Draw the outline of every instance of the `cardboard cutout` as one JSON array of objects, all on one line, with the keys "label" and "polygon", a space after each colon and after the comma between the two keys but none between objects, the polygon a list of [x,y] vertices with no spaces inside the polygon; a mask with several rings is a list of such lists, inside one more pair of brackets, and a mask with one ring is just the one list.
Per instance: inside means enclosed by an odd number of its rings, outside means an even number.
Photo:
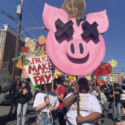
[{"label": "cardboard cutout", "polygon": [[[78,26],[75,18],[69,18],[67,14],[64,10],[54,7],[50,6],[46,3],[44,8],[43,15],[43,20],[45,27],[49,30],[47,39],[46,44],[46,50],[47,54],[55,66],[61,71],[68,74],[77,75],[85,75],[92,72],[102,61],[104,57],[105,53],[105,43],[102,34],[103,33],[108,29],[109,25],[108,19],[106,14],[106,10],[99,12],[89,14],[86,16],[86,20],[81,21],[80,25]],[[92,34],[88,35],[86,39],[81,35],[86,32],[82,25],[82,24],[86,22],[88,22],[88,24],[94,26],[94,30],[98,31],[96,37],[98,38],[98,42],[95,42],[92,37],[89,37],[94,34]],[[64,32],[58,35],[60,36],[57,39],[55,35],[57,31]],[[70,27],[72,31],[73,30],[69,36],[67,38],[67,33],[69,30]],[[68,26],[68,28],[64,26],[70,21],[70,25],[66,25]],[[58,20],[60,20],[60,22],[58,22],[58,26],[56,25]],[[97,25],[93,24],[96,22]],[[72,25],[71,27],[71,23],[72,21]]]}]

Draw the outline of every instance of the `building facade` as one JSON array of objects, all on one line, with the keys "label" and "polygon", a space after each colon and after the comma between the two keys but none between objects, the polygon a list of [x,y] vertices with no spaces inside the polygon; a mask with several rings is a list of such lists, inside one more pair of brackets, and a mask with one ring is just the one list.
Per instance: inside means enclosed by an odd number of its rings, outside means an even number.
[{"label": "building facade", "polygon": [[[17,32],[12,28],[8,25],[5,24],[3,29],[0,29],[0,84],[4,82],[5,84],[8,80],[9,82],[12,78],[12,74],[13,64],[12,58],[14,57],[15,53],[16,40]],[[19,44],[20,42],[20,46],[23,46],[25,41],[25,38],[21,37],[20,36]]]},{"label": "building facade", "polygon": [[117,83],[121,84],[123,81],[124,73],[122,72],[116,72],[112,73],[107,76],[103,77],[105,81],[109,83],[110,82]]}]

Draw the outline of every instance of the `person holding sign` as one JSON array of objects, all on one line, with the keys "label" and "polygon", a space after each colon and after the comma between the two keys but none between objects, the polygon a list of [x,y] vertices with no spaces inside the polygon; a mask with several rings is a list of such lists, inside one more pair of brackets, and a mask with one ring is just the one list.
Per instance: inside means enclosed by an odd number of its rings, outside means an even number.
[{"label": "person holding sign", "polygon": [[[77,125],[77,123],[81,125],[93,125],[95,124],[94,121],[100,118],[102,113],[101,107],[96,97],[88,93],[89,89],[88,80],[85,78],[80,78],[78,81],[78,86],[77,84],[74,88],[74,92],[67,95],[63,102],[63,106],[66,108],[68,108],[67,117],[67,124],[70,125]],[[80,103],[79,101],[80,107],[80,114],[81,115],[77,116],[77,104],[76,99],[78,93],[80,97]]]},{"label": "person holding sign", "polygon": [[56,109],[56,114],[58,118],[60,125],[66,125],[64,118],[64,110],[62,102],[63,102],[64,97],[66,93],[66,88],[62,85],[62,81],[61,77],[58,77],[58,79],[55,79],[54,82],[55,83],[57,87],[56,87],[55,91],[58,96],[59,102],[59,106],[57,110]]},{"label": "person holding sign", "polygon": [[109,96],[111,100],[112,104],[111,105],[112,109],[113,113],[112,111],[112,116],[113,120],[121,121],[121,105],[120,94],[122,94],[122,92],[120,88],[119,89],[119,84],[118,83],[114,83],[114,91],[112,87],[112,90],[110,91],[110,95]]},{"label": "person holding sign", "polygon": [[[52,112],[56,110],[58,108],[59,104],[58,98],[56,93],[52,92],[51,89],[51,84],[48,84],[40,86],[45,88],[41,88],[42,90],[42,91],[37,94],[34,101],[33,108],[36,109],[34,110],[39,112],[37,119],[37,125],[53,125],[54,123],[54,119],[52,115]],[[44,89],[45,89],[47,90],[44,91]]]}]

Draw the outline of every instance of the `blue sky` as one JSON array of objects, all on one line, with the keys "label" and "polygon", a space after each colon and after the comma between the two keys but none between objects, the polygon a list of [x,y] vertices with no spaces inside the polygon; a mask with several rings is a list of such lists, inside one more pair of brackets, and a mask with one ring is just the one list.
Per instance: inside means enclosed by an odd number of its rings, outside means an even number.
[{"label": "blue sky", "polygon": [[[124,71],[125,73],[125,12],[125,0],[86,0],[87,10],[86,8],[85,16],[87,13],[99,11],[106,9],[107,9],[107,13],[109,18],[110,26],[108,30],[104,35],[104,37],[106,45],[106,54],[104,60],[106,62],[112,59],[113,59],[117,60],[118,64],[118,67],[113,71]],[[45,2],[49,4],[60,8],[64,0],[24,0],[23,16],[22,23],[23,28],[26,29],[32,27],[41,27],[43,26],[42,19],[42,13],[44,5]],[[14,17],[16,18],[16,6],[19,2],[21,0],[0,0],[0,9],[3,9]],[[0,29],[1,27],[2,29],[3,25],[1,22],[2,21],[6,23],[6,24],[10,24],[14,29],[17,29],[17,24],[15,23],[10,19],[0,13]],[[33,37],[33,38],[38,39],[39,36],[43,34],[43,35],[47,36],[47,32],[43,30],[31,30],[33,31],[28,31],[28,34]],[[27,36],[24,32],[22,35]]]}]

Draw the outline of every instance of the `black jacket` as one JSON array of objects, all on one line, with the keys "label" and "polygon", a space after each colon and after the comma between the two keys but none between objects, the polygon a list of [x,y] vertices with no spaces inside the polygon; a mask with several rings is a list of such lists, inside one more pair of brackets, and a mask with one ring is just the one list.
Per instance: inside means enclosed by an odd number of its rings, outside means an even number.
[{"label": "black jacket", "polygon": [[32,95],[30,91],[28,91],[28,93],[24,95],[23,95],[22,91],[20,92],[18,91],[16,95],[17,101],[17,103],[25,104],[26,103],[32,98]]}]

